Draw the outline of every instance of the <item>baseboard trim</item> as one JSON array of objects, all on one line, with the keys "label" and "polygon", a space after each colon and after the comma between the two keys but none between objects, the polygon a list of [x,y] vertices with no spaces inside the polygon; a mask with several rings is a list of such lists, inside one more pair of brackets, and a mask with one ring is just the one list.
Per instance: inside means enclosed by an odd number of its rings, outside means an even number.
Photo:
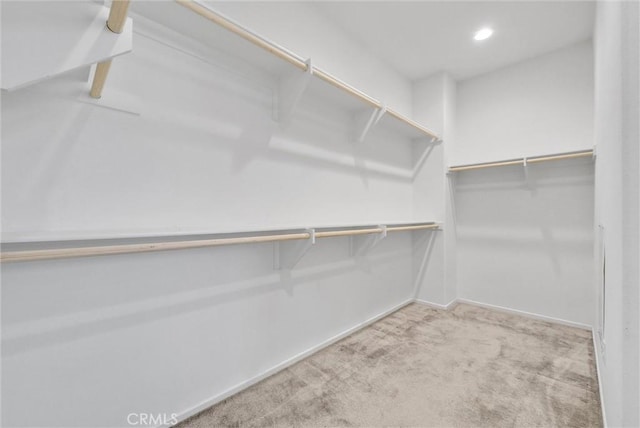
[{"label": "baseboard trim", "polygon": [[[313,347],[308,349],[252,378],[233,387],[224,392],[207,399],[196,405],[178,414],[177,419],[178,423],[183,421],[194,415],[251,386],[284,369],[350,335],[358,331],[414,302],[413,297],[392,308],[350,328],[339,334]],[[160,425],[155,428],[168,428],[173,425]]]},{"label": "baseboard trim", "polygon": [[440,304],[416,298],[414,301],[416,303],[432,307],[439,309],[448,310],[452,309],[458,302],[458,300],[454,299],[447,304]]},{"label": "baseboard trim", "polygon": [[596,365],[596,370],[598,381],[599,392],[603,427],[608,428],[604,400],[602,380],[601,373],[601,365],[602,357],[600,347],[595,330],[592,328],[591,332],[595,355]]},{"label": "baseboard trim", "polygon": [[572,321],[547,316],[529,312],[480,302],[462,298],[458,298],[457,302],[476,306],[512,314],[519,315],[530,318],[548,322],[582,329],[590,331],[592,330],[592,326]]}]

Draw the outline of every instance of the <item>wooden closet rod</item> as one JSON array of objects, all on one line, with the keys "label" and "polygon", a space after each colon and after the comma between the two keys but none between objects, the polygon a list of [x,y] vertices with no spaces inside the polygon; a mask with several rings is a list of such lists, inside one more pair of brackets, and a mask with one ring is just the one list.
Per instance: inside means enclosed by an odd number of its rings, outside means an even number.
[{"label": "wooden closet rod", "polygon": [[[361,91],[353,87],[319,68],[309,65],[303,60],[293,53],[253,32],[204,5],[194,0],[175,0],[176,2],[203,17],[215,23],[263,49],[290,63],[300,69],[306,71],[310,71],[319,78],[339,89],[340,89],[358,98],[374,108],[383,108],[383,104]],[[391,115],[426,134],[434,140],[439,140],[439,136],[432,131],[395,111],[387,109],[387,113]],[[311,66],[311,70],[307,69]]]},{"label": "wooden closet rod", "polygon": [[[113,0],[110,10],[109,16],[106,25],[108,29],[114,33],[118,34],[122,33],[127,18],[127,14],[130,2],[129,0]],[[91,98],[100,98],[109,72],[112,60],[110,59],[97,64],[90,93]]]},{"label": "wooden closet rod", "polygon": [[312,67],[312,73],[321,79],[337,88],[345,91],[351,94],[360,99],[371,106],[375,108],[381,108],[382,104],[378,101],[364,93],[326,72],[316,67]]},{"label": "wooden closet rod", "polygon": [[227,18],[207,7],[197,2],[190,0],[176,0],[176,2],[203,17],[226,29],[259,47],[303,70],[307,70],[307,63],[285,49],[267,40]]},{"label": "wooden closet rod", "polygon": [[584,151],[561,153],[551,155],[547,155],[507,160],[494,162],[453,166],[448,169],[451,172],[480,169],[494,167],[514,165],[525,165],[525,163],[534,163],[567,159],[583,157],[592,157],[594,152],[591,150]]},{"label": "wooden closet rod", "polygon": [[[0,252],[0,262],[31,261],[40,260],[108,255],[188,249],[228,245],[262,243],[309,239],[312,235],[308,232],[301,232],[297,233],[285,233],[279,234],[197,240],[169,242],[83,247],[57,249],[35,250]],[[375,228],[321,231],[315,233],[315,238],[322,238],[380,233],[384,231],[380,226]],[[387,232],[429,229],[437,229],[439,225],[432,223],[387,227]]]},{"label": "wooden closet rod", "polygon": [[544,156],[531,158],[527,158],[527,163],[534,163],[548,161],[567,159],[573,158],[584,157],[593,157],[593,150],[588,150],[588,151],[563,154]]}]

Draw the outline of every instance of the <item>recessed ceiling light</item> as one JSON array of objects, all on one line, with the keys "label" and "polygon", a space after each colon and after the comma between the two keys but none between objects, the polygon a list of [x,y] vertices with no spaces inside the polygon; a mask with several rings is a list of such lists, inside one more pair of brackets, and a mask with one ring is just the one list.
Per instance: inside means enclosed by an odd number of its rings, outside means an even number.
[{"label": "recessed ceiling light", "polygon": [[485,28],[478,30],[474,35],[474,40],[479,41],[485,40],[492,36],[493,32],[494,31],[490,28]]}]

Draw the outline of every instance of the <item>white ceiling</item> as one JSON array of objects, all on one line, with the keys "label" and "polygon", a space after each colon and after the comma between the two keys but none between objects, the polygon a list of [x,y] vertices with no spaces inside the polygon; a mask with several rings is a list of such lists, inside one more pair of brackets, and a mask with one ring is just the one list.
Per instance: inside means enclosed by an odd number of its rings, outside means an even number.
[{"label": "white ceiling", "polygon": [[[374,54],[381,58],[402,74],[413,80],[441,71],[448,71],[457,79],[464,79],[503,67],[507,65],[589,39],[593,32],[595,3],[583,1],[474,1],[470,2],[450,1],[386,1],[382,2],[332,1],[314,3],[316,7]],[[486,26],[492,27],[495,31],[492,37],[482,42],[473,41],[474,31]]]}]

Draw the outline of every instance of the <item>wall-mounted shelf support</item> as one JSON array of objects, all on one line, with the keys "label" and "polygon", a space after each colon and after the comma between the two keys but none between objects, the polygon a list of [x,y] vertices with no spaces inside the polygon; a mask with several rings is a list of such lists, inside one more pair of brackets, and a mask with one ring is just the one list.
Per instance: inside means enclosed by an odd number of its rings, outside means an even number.
[{"label": "wall-mounted shelf support", "polygon": [[526,184],[528,185],[529,179],[529,169],[528,164],[526,156],[524,159],[523,157],[523,165],[524,179]]},{"label": "wall-mounted shelf support", "polygon": [[419,137],[417,138],[412,138],[411,141],[414,147],[413,152],[415,161],[413,166],[413,170],[412,177],[416,177],[419,172],[421,171],[422,167],[429,157],[434,150],[436,146],[444,142],[440,139],[433,139],[429,138],[429,140],[425,142],[425,137]]},{"label": "wall-mounted shelf support", "polygon": [[310,58],[305,61],[306,69],[302,73],[296,69],[289,73],[280,80],[278,90],[278,101],[277,120],[283,129],[287,127],[290,123],[294,112],[298,104],[309,86],[313,73],[313,69]]},{"label": "wall-mounted shelf support", "polygon": [[352,257],[359,257],[364,255],[367,253],[387,236],[387,225],[378,225],[377,227],[382,230],[378,234],[361,235],[357,235],[351,236],[350,243],[350,252]]},{"label": "wall-mounted shelf support", "polygon": [[[386,108],[383,104],[379,107],[374,107],[368,119],[362,128],[362,130],[358,133],[356,138],[356,142],[361,143],[365,140],[367,135],[370,131],[380,120],[386,112]],[[356,123],[361,123],[362,121],[356,119]]]},{"label": "wall-mounted shelf support", "polygon": [[315,229],[307,229],[305,232],[310,236],[305,240],[294,242],[277,242],[274,251],[274,269],[279,270],[292,270],[307,252],[316,242],[316,236]]}]

